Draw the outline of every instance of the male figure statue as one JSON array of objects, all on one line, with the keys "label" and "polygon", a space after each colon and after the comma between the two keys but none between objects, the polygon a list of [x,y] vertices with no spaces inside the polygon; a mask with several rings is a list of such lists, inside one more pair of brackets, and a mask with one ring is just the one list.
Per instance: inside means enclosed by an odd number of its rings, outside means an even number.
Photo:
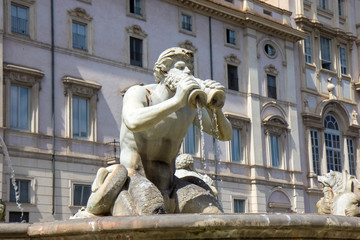
[{"label": "male figure statue", "polygon": [[[186,49],[175,47],[164,51],[160,56],[154,67],[154,76],[157,83],[143,86],[135,86],[128,89],[123,100],[122,122],[120,136],[121,153],[120,158],[120,165],[100,169],[93,185],[93,192],[89,200],[87,208],[89,212],[103,215],[110,214],[114,215],[130,214],[148,214],[166,211],[170,213],[179,212],[199,212],[218,213],[222,211],[220,206],[212,194],[200,187],[174,177],[175,167],[175,160],[183,139],[192,123],[199,126],[199,122],[196,109],[191,108],[188,103],[189,94],[196,89],[206,92],[210,89],[223,92],[225,87],[214,81],[210,80],[204,81],[197,79],[191,74],[193,65],[193,53]],[[206,106],[201,109],[203,130],[220,140],[227,141],[232,138],[232,127],[220,108],[212,108],[209,103],[202,103]],[[106,185],[120,181],[126,174],[125,167],[128,173],[129,179],[121,181],[121,186],[114,195],[109,197],[106,204],[99,202],[110,188]],[[106,205],[112,201],[116,202],[109,211],[109,206],[93,211],[100,205]],[[215,132],[215,119],[217,123],[217,132]]]}]

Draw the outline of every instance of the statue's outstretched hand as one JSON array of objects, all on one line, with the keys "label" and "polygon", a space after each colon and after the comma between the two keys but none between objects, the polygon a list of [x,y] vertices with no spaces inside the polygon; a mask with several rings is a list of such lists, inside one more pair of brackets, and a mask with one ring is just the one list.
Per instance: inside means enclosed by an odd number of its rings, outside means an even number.
[{"label": "statue's outstretched hand", "polygon": [[200,87],[196,80],[195,79],[192,75],[183,75],[185,76],[180,76],[181,78],[177,85],[175,96],[174,96],[178,101],[181,107],[184,107],[187,103],[188,97],[190,92],[195,89],[199,89]]}]

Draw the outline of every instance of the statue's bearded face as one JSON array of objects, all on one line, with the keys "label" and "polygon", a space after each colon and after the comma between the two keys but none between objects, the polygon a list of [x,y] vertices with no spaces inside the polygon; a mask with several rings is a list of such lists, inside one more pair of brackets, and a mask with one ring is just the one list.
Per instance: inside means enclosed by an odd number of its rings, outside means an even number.
[{"label": "statue's bearded face", "polygon": [[185,77],[191,75],[191,72],[189,64],[184,62],[180,60],[175,62],[172,68],[171,67],[167,74],[167,75],[164,80],[164,84],[169,87],[169,88],[171,91],[175,91],[178,82]]}]

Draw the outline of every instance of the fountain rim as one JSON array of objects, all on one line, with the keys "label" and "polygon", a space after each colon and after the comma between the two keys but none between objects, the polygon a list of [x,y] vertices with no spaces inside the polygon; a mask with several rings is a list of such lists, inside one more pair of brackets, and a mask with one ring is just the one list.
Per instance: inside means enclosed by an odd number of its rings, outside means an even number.
[{"label": "fountain rim", "polygon": [[[290,213],[278,214],[262,214],[220,214],[216,215],[196,214],[171,214],[144,216],[106,217],[99,217],[84,219],[77,219],[48,222],[39,222],[31,224],[8,223],[0,224],[0,239],[12,239],[5,236],[16,236],[25,238],[52,238],[61,236],[65,239],[71,239],[75,236],[126,236],[133,236],[134,238],[146,236],[155,236],[159,239],[166,238],[167,234],[178,237],[169,239],[198,239],[202,236],[208,238],[221,239],[225,236],[229,236],[236,239],[240,236],[249,238],[259,236],[270,238],[272,233],[281,236],[286,236],[291,240],[290,234],[298,239],[312,238],[317,239],[329,238],[340,239],[357,239],[360,235],[360,218],[340,216],[311,214],[294,214]],[[209,235],[209,231],[214,235]]]}]

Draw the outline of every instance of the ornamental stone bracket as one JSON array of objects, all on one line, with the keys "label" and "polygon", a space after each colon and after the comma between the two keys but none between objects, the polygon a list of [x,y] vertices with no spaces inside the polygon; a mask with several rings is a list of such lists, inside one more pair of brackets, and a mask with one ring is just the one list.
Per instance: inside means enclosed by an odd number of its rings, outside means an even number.
[{"label": "ornamental stone bracket", "polygon": [[[355,90],[359,93],[360,93],[360,82],[355,82],[357,83],[354,83]],[[360,80],[360,75],[359,78]]]},{"label": "ornamental stone bracket", "polygon": [[242,129],[248,125],[252,121],[249,118],[241,115],[227,112],[225,112],[224,115],[228,118],[231,123],[233,127],[240,129]]},{"label": "ornamental stone bracket", "polygon": [[98,83],[90,81],[85,81],[85,80],[69,76],[63,76],[62,80],[65,86],[64,91],[64,95],[67,96],[70,92],[73,94],[89,98],[95,95],[97,96],[98,91],[100,90],[102,86]]},{"label": "ornamental stone bracket", "polygon": [[194,53],[197,52],[197,48],[195,47],[191,41],[187,40],[183,41],[185,42],[180,42],[178,45],[179,47],[187,49],[193,51]]},{"label": "ornamental stone bracket", "polygon": [[4,83],[9,81],[14,84],[19,84],[28,86],[32,86],[39,82],[44,76],[45,75],[42,71],[35,69],[17,65],[11,64],[4,64],[4,79],[5,79]]},{"label": "ornamental stone bracket", "polygon": [[281,135],[284,131],[288,131],[291,129],[288,129],[288,123],[281,117],[277,115],[271,115],[267,117],[262,121],[264,128],[264,130],[265,134],[274,133],[272,134]]},{"label": "ornamental stone bracket", "polygon": [[72,10],[68,10],[68,14],[72,17],[74,17],[78,18],[83,19],[89,22],[92,21],[93,18],[89,15],[87,13],[85,9],[80,8],[76,8]]},{"label": "ornamental stone bracket", "polygon": [[232,54],[225,56],[224,58],[227,63],[231,63],[236,65],[240,65],[241,61],[241,60],[238,59],[236,55]]},{"label": "ornamental stone bracket", "polygon": [[126,31],[130,34],[135,36],[139,36],[146,39],[147,35],[142,29],[139,25],[133,25],[133,26],[126,28]]}]

